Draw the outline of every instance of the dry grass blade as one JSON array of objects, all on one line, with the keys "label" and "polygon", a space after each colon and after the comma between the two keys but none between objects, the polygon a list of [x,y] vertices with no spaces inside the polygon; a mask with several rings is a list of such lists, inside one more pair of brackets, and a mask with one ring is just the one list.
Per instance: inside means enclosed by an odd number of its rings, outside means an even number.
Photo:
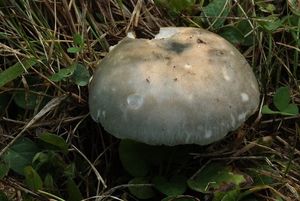
[{"label": "dry grass blade", "polygon": [[[97,176],[97,180],[102,183],[104,189],[108,187],[107,186],[104,180],[100,174],[97,169],[84,154],[78,149],[73,145],[72,144],[72,148],[76,150],[89,164],[93,170],[96,176]],[[97,193],[99,193],[99,187],[97,187],[98,191],[97,189]]]}]

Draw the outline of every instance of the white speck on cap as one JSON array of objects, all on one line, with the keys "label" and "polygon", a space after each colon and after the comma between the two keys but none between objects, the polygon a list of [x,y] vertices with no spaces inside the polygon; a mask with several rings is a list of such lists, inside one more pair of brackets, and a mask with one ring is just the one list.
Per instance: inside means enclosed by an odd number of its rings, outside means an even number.
[{"label": "white speck on cap", "polygon": [[241,98],[243,102],[245,102],[249,101],[249,97],[248,94],[244,93],[241,93]]},{"label": "white speck on cap", "polygon": [[137,94],[131,94],[133,95],[129,95],[127,98],[127,103],[129,108],[135,110],[139,109],[143,104],[143,100],[144,101],[142,96]]},{"label": "white speck on cap", "polygon": [[235,118],[233,114],[230,114],[231,120],[231,125],[234,129],[236,125],[236,122]]},{"label": "white speck on cap", "polygon": [[206,130],[205,133],[204,137],[207,139],[211,138],[212,136],[212,130]]},{"label": "white speck on cap", "polygon": [[243,121],[245,121],[246,115],[246,113],[242,113],[238,115],[238,120]]},{"label": "white speck on cap", "polygon": [[231,79],[230,75],[229,77],[228,69],[224,67],[222,69],[223,76],[226,81],[230,81]]},{"label": "white speck on cap", "polygon": [[193,66],[189,64],[185,64],[184,67],[186,69],[191,69],[192,67]]},{"label": "white speck on cap", "polygon": [[105,118],[106,116],[106,111],[102,111],[102,117]]}]

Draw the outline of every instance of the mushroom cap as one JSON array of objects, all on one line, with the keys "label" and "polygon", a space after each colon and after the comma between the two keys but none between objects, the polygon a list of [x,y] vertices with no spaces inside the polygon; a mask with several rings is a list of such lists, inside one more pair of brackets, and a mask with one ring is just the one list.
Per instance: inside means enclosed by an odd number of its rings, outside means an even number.
[{"label": "mushroom cap", "polygon": [[196,28],[162,28],[153,40],[125,38],[116,45],[101,62],[94,74],[89,89],[89,100],[90,114],[95,121],[100,122],[107,131],[113,135],[122,139],[126,138],[153,145],[165,145],[194,144],[205,145],[221,139],[230,131],[237,129],[256,109],[259,103],[259,90],[257,81],[251,68],[241,53],[232,45],[221,37],[204,29]]}]

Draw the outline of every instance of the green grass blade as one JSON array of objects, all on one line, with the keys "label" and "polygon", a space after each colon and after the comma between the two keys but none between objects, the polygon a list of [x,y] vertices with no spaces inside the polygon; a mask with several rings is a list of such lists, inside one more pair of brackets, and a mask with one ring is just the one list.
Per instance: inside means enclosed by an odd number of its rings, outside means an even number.
[{"label": "green grass blade", "polygon": [[15,64],[7,69],[0,73],[0,87],[4,86],[6,84],[15,79],[19,76],[23,74],[25,71],[26,70],[30,68],[37,63],[37,60],[34,58],[29,58],[31,59],[27,59],[21,62],[19,62]]}]

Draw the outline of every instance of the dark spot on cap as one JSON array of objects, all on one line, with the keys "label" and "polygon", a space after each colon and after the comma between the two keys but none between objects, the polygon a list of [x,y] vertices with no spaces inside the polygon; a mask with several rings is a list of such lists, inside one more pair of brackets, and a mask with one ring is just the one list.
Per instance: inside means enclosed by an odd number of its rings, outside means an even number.
[{"label": "dark spot on cap", "polygon": [[199,38],[197,39],[197,43],[202,44],[206,44],[206,42]]},{"label": "dark spot on cap", "polygon": [[220,56],[225,54],[224,53],[222,50],[217,50],[215,51],[216,55]]},{"label": "dark spot on cap", "polygon": [[184,49],[186,49],[192,45],[190,44],[185,44],[172,41],[173,42],[168,43],[166,48],[165,49],[169,51],[176,52],[174,53],[180,54],[186,50]]},{"label": "dark spot on cap", "polygon": [[224,50],[218,49],[213,49],[215,48],[211,49],[210,49],[208,53],[208,55],[212,55],[221,56],[225,55],[225,54]]}]

